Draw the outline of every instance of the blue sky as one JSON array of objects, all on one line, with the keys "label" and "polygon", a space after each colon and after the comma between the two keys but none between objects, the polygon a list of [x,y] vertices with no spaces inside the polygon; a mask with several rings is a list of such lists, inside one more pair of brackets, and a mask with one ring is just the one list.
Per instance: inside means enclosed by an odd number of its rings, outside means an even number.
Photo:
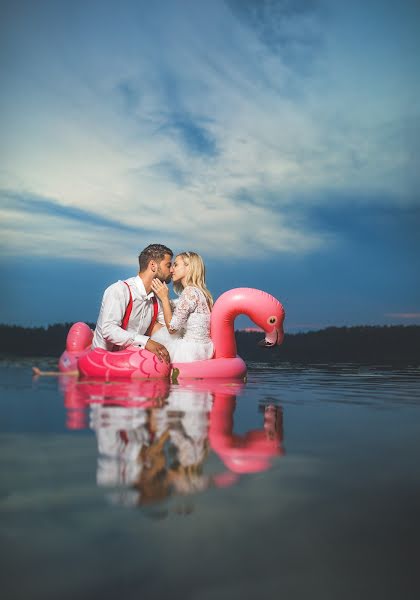
[{"label": "blue sky", "polygon": [[288,331],[334,325],[420,323],[419,249],[420,209],[419,194],[420,98],[420,9],[417,1],[237,0],[78,1],[2,2],[0,114],[0,206],[2,294],[0,304],[0,322],[39,326],[60,321],[95,320],[103,289],[113,281],[136,273],[138,251],[151,242],[164,242],[176,252],[191,249],[202,254],[208,267],[208,283],[215,296],[234,286],[265,288],[286,305]]}]

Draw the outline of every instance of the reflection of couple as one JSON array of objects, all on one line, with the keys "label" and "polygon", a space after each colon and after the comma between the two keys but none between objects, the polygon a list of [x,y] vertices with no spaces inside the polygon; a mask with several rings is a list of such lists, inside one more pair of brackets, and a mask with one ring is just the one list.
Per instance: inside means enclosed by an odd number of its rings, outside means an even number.
[{"label": "reflection of couple", "polygon": [[172,494],[188,494],[204,490],[210,483],[210,479],[202,474],[202,467],[208,452],[208,418],[211,408],[211,395],[207,392],[196,392],[174,389],[165,405],[159,408],[151,408],[92,405],[90,409],[90,427],[96,432],[98,447],[97,484],[102,487],[114,488],[110,496],[112,500],[129,504],[147,504],[162,500]]},{"label": "reflection of couple", "polygon": [[[146,349],[155,354],[159,360],[169,362],[189,362],[211,358],[213,354],[213,344],[210,338],[210,313],[213,303],[212,297],[205,284],[205,268],[202,258],[194,252],[184,252],[176,256],[172,266],[173,251],[161,244],[151,244],[139,254],[139,272],[137,276],[113,284],[105,290],[93,340],[92,347],[113,351],[133,346]],[[169,291],[167,285],[172,279],[174,290],[181,295],[175,306],[169,299]]]}]

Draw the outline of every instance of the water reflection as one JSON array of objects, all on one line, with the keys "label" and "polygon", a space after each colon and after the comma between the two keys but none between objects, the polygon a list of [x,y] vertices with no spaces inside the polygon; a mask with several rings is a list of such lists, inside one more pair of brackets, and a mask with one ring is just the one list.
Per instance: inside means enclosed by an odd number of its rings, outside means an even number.
[{"label": "water reflection", "polygon": [[[260,403],[261,428],[235,434],[234,417],[238,397],[245,386],[240,382],[196,381],[181,385],[173,385],[161,380],[105,382],[80,381],[70,376],[61,376],[59,381],[66,409],[66,424],[69,429],[90,429],[95,433],[98,451],[96,478],[97,485],[106,489],[110,502],[131,506],[144,506],[159,502],[173,495],[184,496],[201,492],[210,487],[218,488],[232,485],[244,474],[268,470],[274,458],[283,455],[283,411],[269,399]],[[221,460],[218,470],[205,468],[212,452]]]}]

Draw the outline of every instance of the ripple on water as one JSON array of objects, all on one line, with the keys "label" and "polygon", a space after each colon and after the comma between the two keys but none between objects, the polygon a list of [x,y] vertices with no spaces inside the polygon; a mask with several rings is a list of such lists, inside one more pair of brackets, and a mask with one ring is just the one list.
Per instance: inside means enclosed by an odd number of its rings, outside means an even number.
[{"label": "ripple on water", "polygon": [[292,402],[295,396],[300,402],[304,396],[305,401],[322,401],[359,404],[367,404],[373,406],[401,406],[402,404],[420,406],[420,368],[411,366],[395,368],[380,365],[362,366],[353,364],[331,365],[298,365],[284,364],[280,366],[268,365],[261,363],[252,363],[249,368],[248,379],[248,385],[257,388],[263,385],[265,390],[271,393],[280,393],[285,397],[285,401]]}]

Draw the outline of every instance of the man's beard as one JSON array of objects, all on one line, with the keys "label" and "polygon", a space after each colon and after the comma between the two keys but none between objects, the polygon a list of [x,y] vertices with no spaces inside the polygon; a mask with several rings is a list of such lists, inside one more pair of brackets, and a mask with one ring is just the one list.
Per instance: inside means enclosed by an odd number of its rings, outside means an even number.
[{"label": "man's beard", "polygon": [[156,275],[156,279],[157,278],[163,283],[169,284],[170,283],[172,279],[172,275],[171,274],[165,279],[160,269],[159,268]]}]

